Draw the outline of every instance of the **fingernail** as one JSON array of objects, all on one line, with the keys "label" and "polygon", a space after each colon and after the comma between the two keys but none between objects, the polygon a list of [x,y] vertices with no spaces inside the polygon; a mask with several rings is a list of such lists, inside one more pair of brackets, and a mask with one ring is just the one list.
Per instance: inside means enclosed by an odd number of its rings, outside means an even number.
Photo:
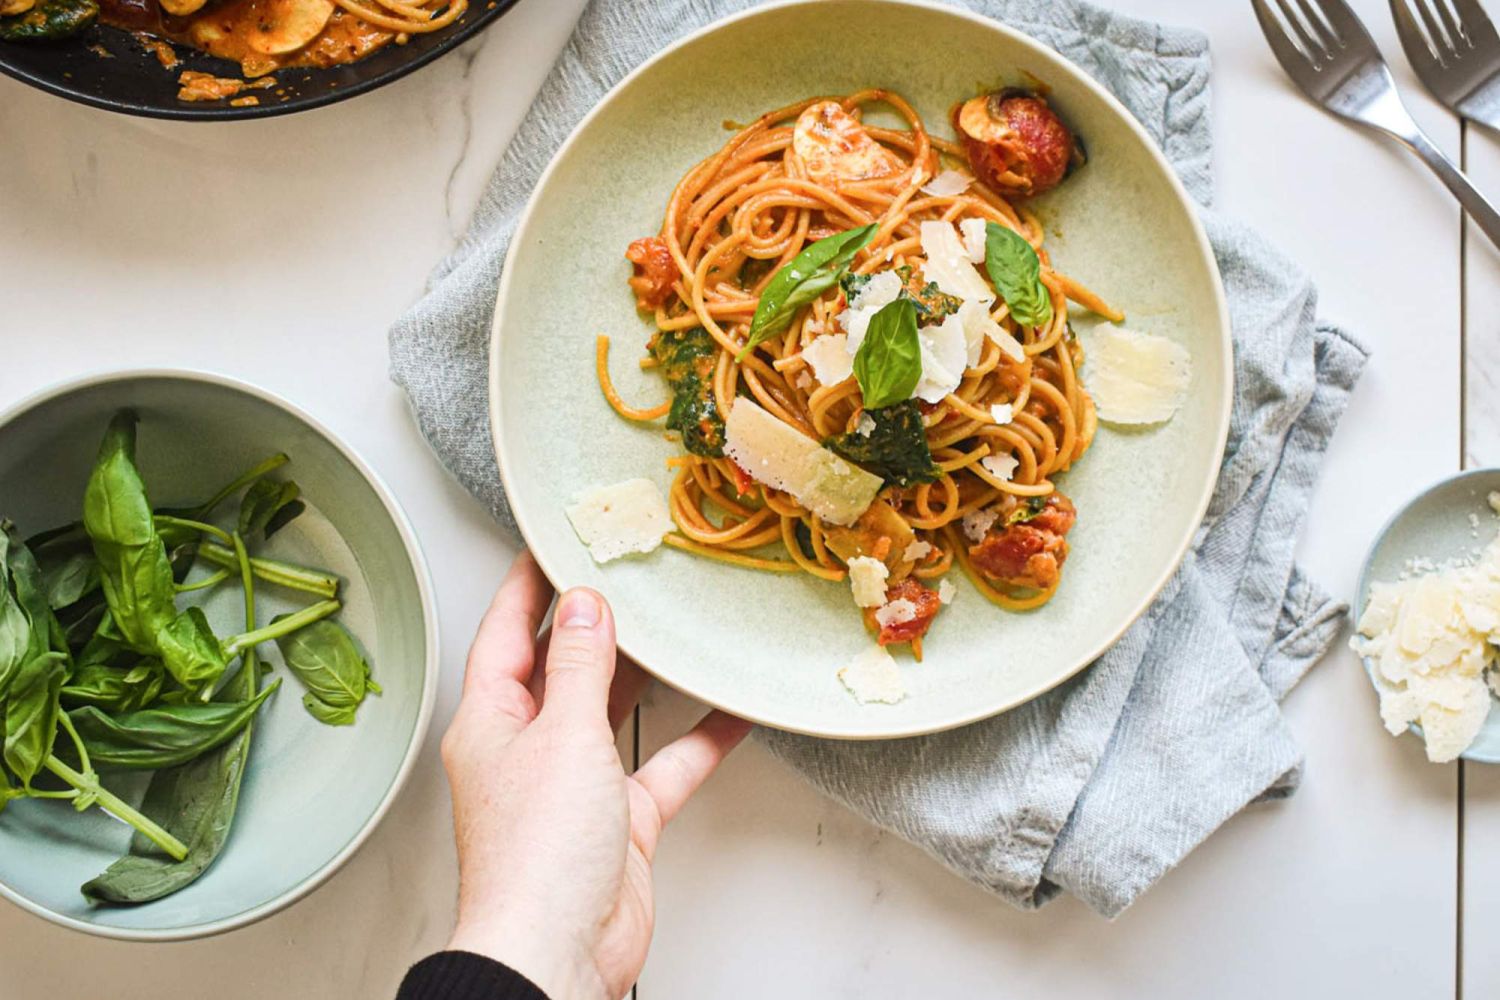
[{"label": "fingernail", "polygon": [[583,590],[575,590],[565,593],[561,599],[556,616],[557,625],[561,628],[592,628],[600,622],[600,610],[598,598],[590,592]]}]

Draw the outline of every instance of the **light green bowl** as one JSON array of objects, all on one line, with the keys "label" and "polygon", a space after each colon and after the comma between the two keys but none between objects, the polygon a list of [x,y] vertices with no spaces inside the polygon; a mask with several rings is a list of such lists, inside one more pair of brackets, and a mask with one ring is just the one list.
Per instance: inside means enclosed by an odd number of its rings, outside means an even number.
[{"label": "light green bowl", "polygon": [[[1500,524],[1486,499],[1491,492],[1500,491],[1500,468],[1466,470],[1438,481],[1408,501],[1381,529],[1362,566],[1355,601],[1355,623],[1363,615],[1373,582],[1398,580],[1413,559],[1425,559],[1437,564],[1466,559],[1495,539]],[[1500,704],[1492,699],[1488,717],[1472,744],[1460,755],[1461,759],[1482,763],[1500,763]],[[1362,661],[1373,686],[1376,663],[1366,656]],[[1421,727],[1413,723],[1409,731],[1421,736]]]},{"label": "light green bowl", "polygon": [[[186,371],[141,371],[97,375],[44,391],[0,416],[0,515],[9,516],[27,534],[78,518],[86,479],[104,429],[115,410],[129,406],[139,412],[138,459],[154,503],[168,505],[198,500],[260,458],[284,450],[293,459],[286,472],[303,488],[310,510],[263,547],[264,554],[331,569],[343,579],[341,619],[363,643],[384,695],[366,700],[353,727],[332,729],[317,722],[303,709],[298,681],[289,676],[261,713],[232,833],[218,862],[192,886],[162,900],[132,908],[93,908],[78,889],[126,850],[131,830],[94,809],[80,817],[66,804],[31,800],[12,803],[0,816],[0,894],[40,916],[78,930],[121,939],[163,941],[206,936],[246,925],[297,901],[327,880],[371,834],[408,775],[429,723],[438,669],[436,617],[430,582],[410,524],[385,486],[361,459],[307,414],[262,390],[218,376]],[[239,590],[224,589],[205,605],[221,635],[243,628]],[[305,603],[267,586],[256,589],[261,621]],[[138,779],[111,783],[136,802],[145,785]],[[266,656],[279,664],[273,645]]]},{"label": "light green bowl", "polygon": [[[710,704],[781,729],[839,738],[892,737],[945,729],[994,714],[1038,695],[1094,660],[1142,613],[1179,564],[1204,513],[1221,460],[1230,411],[1232,374],[1229,323],[1215,262],[1188,198],[1152,140],[1113,97],[1057,53],[996,22],[950,8],[880,0],[817,0],[754,9],[687,37],[637,69],[597,104],[552,161],[517,228],[499,291],[491,355],[492,420],[502,473],[522,532],[554,584],[598,587],[616,607],[621,646],[660,679]],[[958,596],[924,641],[925,662],[903,668],[910,695],[898,705],[857,705],[836,679],[836,670],[869,643],[847,587],[805,577],[759,574],[668,549],[602,566],[593,563],[563,513],[582,488],[645,476],[667,486],[666,458],[677,452],[658,424],[631,425],[609,409],[594,378],[594,337],[607,332],[615,341],[611,369],[623,396],[646,406],[665,398],[661,378],[635,368],[651,328],[635,311],[623,252],[631,239],[658,232],[669,193],[686,170],[727,141],[722,121],[746,121],[802,98],[882,86],[910,99],[933,131],[951,136],[945,113],[955,101],[1005,83],[1024,84],[1033,77],[1050,87],[1050,100],[1086,140],[1090,163],[1037,205],[1049,230],[1047,243],[1060,267],[1127,311],[1132,328],[1169,337],[1190,349],[1195,372],[1185,405],[1168,425],[1146,432],[1101,431],[1091,451],[1060,483],[1078,502],[1080,516],[1061,590],[1048,606],[1030,615],[1000,612],[957,575]],[[1077,323],[1086,340],[1093,320]]]}]

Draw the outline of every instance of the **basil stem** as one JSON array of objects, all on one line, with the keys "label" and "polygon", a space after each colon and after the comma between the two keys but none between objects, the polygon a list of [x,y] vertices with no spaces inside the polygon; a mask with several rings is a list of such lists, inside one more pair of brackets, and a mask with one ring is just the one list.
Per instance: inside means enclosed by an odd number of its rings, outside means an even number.
[{"label": "basil stem", "polygon": [[227,545],[231,540],[229,533],[217,527],[200,521],[162,514],[156,514],[152,519],[158,528],[173,528],[211,535]]},{"label": "basil stem", "polygon": [[818,240],[806,247],[772,277],[762,293],[751,323],[746,344],[736,356],[736,361],[742,361],[757,345],[787,328],[798,311],[836,284],[848,269],[857,254],[874,238],[879,226],[873,223]]},{"label": "basil stem", "polygon": [[81,774],[53,756],[49,756],[45,763],[46,768],[106,812],[131,826],[179,862],[187,856],[187,848],[175,837],[159,825],[104,788],[93,774]]},{"label": "basil stem", "polygon": [[181,594],[210,588],[215,586],[227,579],[232,575],[229,569],[220,569],[196,582],[176,585],[176,593]]},{"label": "basil stem", "polygon": [[227,657],[233,657],[241,652],[262,642],[271,641],[336,613],[342,607],[338,600],[325,600],[309,606],[289,615],[282,617],[266,626],[233,637],[223,643],[223,649]]},{"label": "basil stem", "polygon": [[[270,583],[328,598],[336,597],[339,586],[339,579],[331,573],[298,565],[257,557],[250,557],[249,562],[254,576]],[[198,548],[198,554],[208,562],[221,567],[232,569],[239,567],[233,549],[206,542]]]}]

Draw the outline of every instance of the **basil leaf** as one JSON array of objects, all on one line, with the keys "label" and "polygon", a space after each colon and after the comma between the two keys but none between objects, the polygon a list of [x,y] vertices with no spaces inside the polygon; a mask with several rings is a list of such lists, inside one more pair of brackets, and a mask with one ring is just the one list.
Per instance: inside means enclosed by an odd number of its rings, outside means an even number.
[{"label": "basil leaf", "polygon": [[[184,764],[225,743],[248,725],[261,706],[280,685],[279,678],[249,701],[183,705],[144,709],[111,716],[90,705],[70,712],[69,716],[82,739],[93,763],[102,766],[150,770],[168,768]],[[255,669],[247,664],[243,669]]]},{"label": "basil leaf", "polygon": [[56,611],[72,605],[100,587],[100,574],[97,561],[90,550],[72,552],[54,557],[44,552],[39,558],[42,567],[43,581],[49,604]]},{"label": "basil leaf", "polygon": [[9,522],[0,522],[0,702],[4,699],[6,692],[19,669],[29,658],[35,637],[31,620],[16,595],[12,591],[11,550],[14,528]]},{"label": "basil leaf", "polygon": [[160,659],[147,659],[126,668],[112,666],[102,662],[81,665],[60,691],[63,703],[75,706],[91,705],[109,712],[132,712],[137,711],[156,701],[161,693],[166,674]]},{"label": "basil leaf", "polygon": [[12,682],[5,707],[4,763],[28,787],[52,751],[58,728],[59,693],[68,671],[66,653],[49,650],[35,656],[20,668]]},{"label": "basil leaf", "polygon": [[180,684],[191,691],[204,691],[212,687],[226,671],[228,660],[225,651],[209,625],[201,608],[191,607],[178,615],[155,635],[155,643],[167,672]]},{"label": "basil leaf", "polygon": [[986,223],[986,269],[998,293],[1008,306],[1011,314],[1021,326],[1044,327],[1051,322],[1053,315],[1050,293],[1040,279],[1040,261],[1035,251],[1025,239],[1011,229],[991,221]]},{"label": "basil leaf", "polygon": [[775,274],[763,292],[752,320],[746,345],[735,357],[741,362],[757,345],[787,328],[798,311],[837,283],[857,254],[875,236],[878,226],[874,223],[830,236],[810,244]]},{"label": "basil leaf", "polygon": [[155,651],[155,636],[176,617],[174,580],[166,549],[156,529],[144,486],[133,460],[136,416],[127,410],[115,415],[104,438],[84,497],[84,523],[98,560],[105,596],[117,628],[131,646],[143,652]]},{"label": "basil leaf", "polygon": [[267,540],[305,511],[306,504],[300,499],[300,489],[295,482],[282,482],[264,478],[255,481],[247,491],[241,504],[238,526],[240,535],[246,539],[259,534]]},{"label": "basil leaf", "polygon": [[348,725],[354,721],[354,712],[369,692],[380,693],[380,687],[369,679],[370,667],[359,651],[348,631],[340,624],[324,619],[276,640],[288,667],[308,689],[304,704],[315,717],[329,725]]},{"label": "basil leaf", "polygon": [[831,438],[824,444],[835,452],[883,478],[886,484],[902,486],[936,481],[941,474],[932,457],[921,412],[915,400],[906,401],[866,412],[875,423],[868,434],[852,431]]},{"label": "basil leaf", "polygon": [[918,337],[916,308],[909,299],[898,298],[877,311],[871,319],[867,332],[856,353],[853,363],[854,373],[863,395],[866,410],[874,410],[909,399],[922,374],[920,342]]}]

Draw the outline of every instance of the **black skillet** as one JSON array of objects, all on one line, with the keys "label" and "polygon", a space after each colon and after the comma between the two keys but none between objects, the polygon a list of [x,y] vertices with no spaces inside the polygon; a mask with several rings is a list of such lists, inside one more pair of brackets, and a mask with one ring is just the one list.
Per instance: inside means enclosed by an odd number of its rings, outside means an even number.
[{"label": "black skillet", "polygon": [[[470,0],[470,9],[453,24],[433,33],[416,35],[404,45],[389,44],[357,63],[326,69],[282,69],[275,72],[276,88],[244,91],[260,98],[256,106],[232,107],[225,101],[186,103],[177,100],[178,76],[183,70],[197,70],[232,78],[239,77],[239,67],[176,45],[180,65],[169,72],[125,31],[97,25],[69,40],[52,43],[0,43],[0,72],[46,91],[88,105],[132,115],[185,120],[220,120],[268,117],[331,104],[391,82],[423,66],[472,37],[512,7],[519,0]],[[96,50],[101,47],[110,54],[106,58]]]}]

